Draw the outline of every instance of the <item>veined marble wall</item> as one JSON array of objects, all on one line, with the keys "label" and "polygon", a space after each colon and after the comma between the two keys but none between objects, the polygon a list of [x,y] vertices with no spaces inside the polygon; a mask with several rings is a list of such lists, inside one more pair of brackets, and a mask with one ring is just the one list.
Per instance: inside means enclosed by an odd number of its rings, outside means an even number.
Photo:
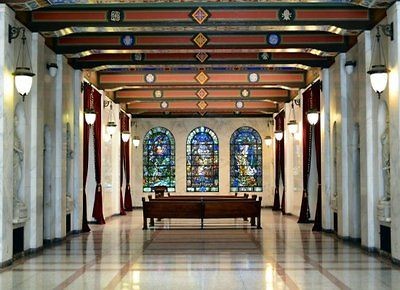
[{"label": "veined marble wall", "polygon": [[[158,119],[134,119],[137,123],[137,129],[131,128],[132,135],[139,135],[142,144],[137,148],[132,147],[131,152],[131,166],[132,196],[134,206],[141,206],[141,198],[148,195],[142,191],[143,167],[142,155],[143,151],[143,138],[147,131],[154,127],[161,126],[169,129],[175,138],[176,146],[176,193],[186,194],[186,140],[189,133],[195,128],[200,126],[204,126],[208,127],[214,131],[218,137],[219,141],[219,194],[229,194],[230,184],[230,139],[233,132],[240,127],[245,126],[250,126],[257,130],[263,139],[267,134],[267,118],[186,118],[182,119],[178,118],[160,118]],[[273,165],[273,147],[268,148],[263,141],[263,192],[257,193],[256,194],[263,197],[262,206],[272,205],[273,199],[274,180]]]}]

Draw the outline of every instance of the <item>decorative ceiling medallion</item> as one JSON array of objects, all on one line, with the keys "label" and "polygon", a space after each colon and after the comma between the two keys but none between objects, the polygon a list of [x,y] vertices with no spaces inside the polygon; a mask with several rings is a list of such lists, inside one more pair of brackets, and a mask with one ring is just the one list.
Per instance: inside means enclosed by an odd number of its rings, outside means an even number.
[{"label": "decorative ceiling medallion", "polygon": [[123,21],[124,17],[124,15],[123,11],[118,9],[119,10],[109,10],[107,13],[107,18],[109,22],[119,23]]},{"label": "decorative ceiling medallion", "polygon": [[192,19],[198,23],[198,24],[202,24],[204,22],[210,17],[210,13],[206,11],[206,10],[201,7],[198,7],[196,10],[191,13],[191,15]]},{"label": "decorative ceiling medallion", "polygon": [[132,61],[139,62],[144,60],[144,54],[142,53],[133,53],[132,56]]},{"label": "decorative ceiling medallion", "polygon": [[263,53],[259,53],[259,59],[262,61],[269,61],[271,58],[271,53],[265,52],[261,52]]},{"label": "decorative ceiling medallion", "polygon": [[249,82],[254,83],[258,82],[259,80],[259,75],[256,73],[250,73],[248,76],[248,78]]},{"label": "decorative ceiling medallion", "polygon": [[126,35],[122,35],[121,38],[121,44],[126,47],[130,47],[134,45],[135,43],[135,37],[132,35],[128,34]]},{"label": "decorative ceiling medallion", "polygon": [[168,107],[169,105],[167,101],[164,101],[160,103],[160,107],[163,109],[169,108]]},{"label": "decorative ceiling medallion", "polygon": [[193,42],[200,48],[202,48],[209,40],[204,34],[200,32],[201,33],[199,33],[193,38],[192,39]]},{"label": "decorative ceiling medallion", "polygon": [[200,99],[204,99],[208,94],[208,91],[206,89],[203,88],[199,89],[196,93],[196,94]]},{"label": "decorative ceiling medallion", "polygon": [[163,91],[159,90],[154,90],[153,93],[153,97],[156,98],[162,98],[163,96]]},{"label": "decorative ceiling medallion", "polygon": [[240,93],[242,97],[246,97],[245,98],[250,96],[250,91],[247,89],[242,89]]},{"label": "decorative ceiling medallion", "polygon": [[281,8],[278,13],[279,20],[282,22],[290,22],[294,20],[296,15],[295,14],[295,10],[292,8]]},{"label": "decorative ceiling medallion", "polygon": [[199,102],[198,101],[197,106],[202,110],[204,110],[208,105],[209,104],[205,101],[203,100]]},{"label": "decorative ceiling medallion", "polygon": [[280,44],[281,40],[281,38],[279,34],[273,33],[271,33],[267,35],[267,43],[272,46],[276,46]]},{"label": "decorative ceiling medallion", "polygon": [[208,75],[202,71],[196,75],[195,79],[196,79],[198,83],[202,84],[202,85],[208,81],[209,79]]},{"label": "decorative ceiling medallion", "polygon": [[149,73],[145,75],[145,79],[146,83],[154,83],[155,81],[155,75],[151,73]]},{"label": "decorative ceiling medallion", "polygon": [[242,109],[244,106],[244,102],[242,101],[237,101],[235,104],[236,108],[238,109]]},{"label": "decorative ceiling medallion", "polygon": [[198,60],[202,63],[206,61],[209,57],[209,54],[205,52],[200,52],[196,54],[196,56],[197,60]]}]

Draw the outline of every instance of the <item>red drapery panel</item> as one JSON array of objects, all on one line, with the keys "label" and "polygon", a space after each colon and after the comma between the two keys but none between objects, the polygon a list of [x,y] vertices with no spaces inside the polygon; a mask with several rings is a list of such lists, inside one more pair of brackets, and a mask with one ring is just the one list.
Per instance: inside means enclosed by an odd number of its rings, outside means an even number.
[{"label": "red drapery panel", "polygon": [[[284,139],[283,137],[281,141],[279,141],[275,140],[275,186],[274,201],[272,210],[276,211],[280,210],[279,185],[280,175],[281,171],[282,173],[281,166],[282,162],[281,161],[284,149],[283,142],[284,144]],[[284,111],[281,112],[275,116],[275,130],[279,130],[284,131]]]},{"label": "red drapery panel", "polygon": [[102,120],[101,115],[102,104],[101,95],[97,90],[94,90],[93,95],[93,108],[96,112],[96,120],[93,126],[94,136],[94,145],[95,177],[96,181],[95,198],[93,209],[92,217],[96,219],[99,224],[105,224],[103,213],[102,191],[101,180],[101,140],[102,136],[101,129],[102,126],[101,121]]},{"label": "red drapery panel", "polygon": [[[90,129],[88,124],[84,120],[83,153],[83,201],[82,224],[82,232],[89,232],[90,230],[87,220],[87,204],[86,189],[86,185],[88,169],[88,154],[89,132]],[[91,102],[91,93],[93,89],[90,84],[84,82],[84,110],[89,109]]]},{"label": "red drapery panel", "polygon": [[[125,210],[129,211],[133,210],[131,194],[130,183],[130,142],[128,142],[124,144],[125,148],[125,152],[124,156],[125,156],[124,160],[125,164],[126,186],[125,193],[125,200],[124,207],[125,205]],[[130,120],[128,116],[126,116],[126,118],[128,123],[128,125]]]},{"label": "red drapery panel", "polygon": [[[124,147],[125,143],[123,142],[121,137],[120,142],[120,215],[126,215],[126,213],[124,207],[123,194],[122,192],[124,172]],[[121,132],[126,131],[130,128],[127,128],[125,118],[126,114],[122,112],[121,111],[119,115],[120,121],[120,130]]]},{"label": "red drapery panel", "polygon": [[[320,120],[315,126],[314,131],[316,151],[317,170],[318,178],[318,187],[317,200],[317,204],[314,222],[313,231],[322,231],[322,221],[321,186],[321,143]],[[321,82],[319,81],[312,86],[313,102],[313,107],[319,111],[320,111],[320,102]]]},{"label": "red drapery panel", "polygon": [[303,140],[303,190],[301,208],[299,216],[298,223],[308,223],[310,218],[309,204],[308,195],[308,180],[310,171],[311,163],[311,158],[312,132],[311,127],[307,119],[307,113],[310,108],[311,95],[311,87],[303,93],[303,118],[302,122],[303,128],[302,136]]}]

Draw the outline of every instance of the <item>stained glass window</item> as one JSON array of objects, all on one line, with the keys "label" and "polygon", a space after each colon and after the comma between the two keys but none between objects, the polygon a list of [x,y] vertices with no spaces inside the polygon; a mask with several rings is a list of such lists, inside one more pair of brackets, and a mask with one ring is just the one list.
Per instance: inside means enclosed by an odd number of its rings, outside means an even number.
[{"label": "stained glass window", "polygon": [[150,192],[154,186],[166,186],[169,192],[175,191],[175,141],[174,137],[168,129],[161,127],[155,127],[148,131],[144,137],[143,148],[143,192]]},{"label": "stained glass window", "polygon": [[187,147],[186,151],[187,159],[186,168],[187,181],[186,185],[189,192],[219,192],[219,173],[218,158],[219,150],[218,139],[215,133],[210,129],[206,127],[198,127],[191,131],[187,139]]},{"label": "stained glass window", "polygon": [[238,129],[232,134],[230,142],[230,153],[231,157],[230,162],[230,178],[231,176],[230,188],[231,192],[245,191],[262,192],[262,141],[258,132],[254,129],[250,127],[245,126]]}]

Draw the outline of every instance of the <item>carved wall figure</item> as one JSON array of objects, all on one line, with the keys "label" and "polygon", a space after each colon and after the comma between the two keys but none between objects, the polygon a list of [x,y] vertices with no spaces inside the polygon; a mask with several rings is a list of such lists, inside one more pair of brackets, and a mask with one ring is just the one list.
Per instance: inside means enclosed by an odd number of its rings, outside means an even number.
[{"label": "carved wall figure", "polygon": [[13,158],[13,191],[14,203],[19,202],[17,201],[23,202],[25,198],[24,197],[23,187],[24,181],[24,156],[25,134],[25,127],[26,121],[24,108],[22,103],[18,103],[15,109],[14,116],[14,135]]},{"label": "carved wall figure", "polygon": [[387,118],[386,121],[385,129],[380,138],[381,144],[382,166],[381,171],[382,169],[383,185],[383,200],[387,200],[386,201],[390,200],[390,146],[390,140],[389,123]]}]

